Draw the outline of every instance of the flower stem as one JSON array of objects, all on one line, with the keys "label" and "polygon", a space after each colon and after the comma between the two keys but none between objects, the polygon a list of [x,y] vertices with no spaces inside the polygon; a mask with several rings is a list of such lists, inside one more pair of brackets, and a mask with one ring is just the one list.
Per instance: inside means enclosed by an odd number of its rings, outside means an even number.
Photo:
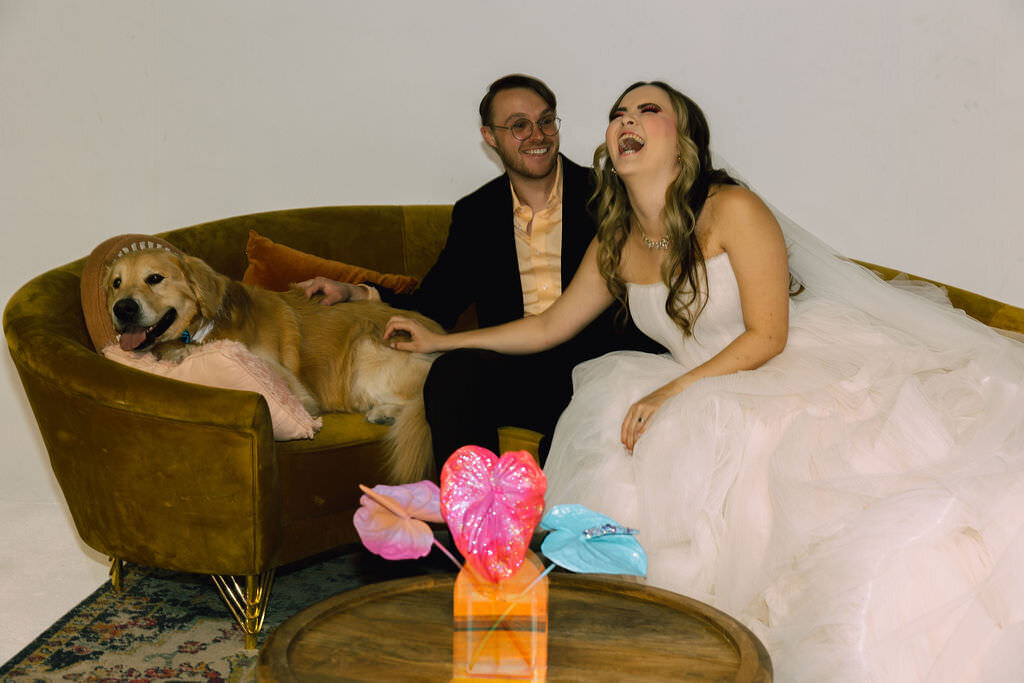
[{"label": "flower stem", "polygon": [[449,550],[439,543],[435,536],[432,540],[434,545],[440,549],[456,566],[460,570],[462,569],[462,565],[457,559]]},{"label": "flower stem", "polygon": [[[478,645],[471,659],[468,669],[472,670],[484,647],[493,632],[500,626],[506,629],[508,628],[502,624],[504,620],[518,602],[529,593],[532,588],[552,571],[556,565],[552,563],[541,573],[525,588],[517,595],[510,599],[509,604],[504,613],[499,616]],[[519,650],[521,655],[525,655],[523,648],[513,634],[512,639]]]}]

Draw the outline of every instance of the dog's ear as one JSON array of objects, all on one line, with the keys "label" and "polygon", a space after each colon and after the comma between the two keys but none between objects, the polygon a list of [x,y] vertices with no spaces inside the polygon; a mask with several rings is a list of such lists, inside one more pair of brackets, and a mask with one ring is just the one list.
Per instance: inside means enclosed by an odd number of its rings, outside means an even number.
[{"label": "dog's ear", "polygon": [[114,259],[99,266],[98,270],[99,281],[100,285],[105,291],[109,291],[115,268],[118,264],[119,259]]},{"label": "dog's ear", "polygon": [[111,272],[113,267],[113,262],[101,265],[99,269],[99,282],[104,291],[109,291],[110,279]]},{"label": "dog's ear", "polygon": [[214,319],[226,292],[227,278],[213,270],[206,262],[198,258],[186,255],[183,259],[183,272],[198,304],[201,315],[207,319]]}]

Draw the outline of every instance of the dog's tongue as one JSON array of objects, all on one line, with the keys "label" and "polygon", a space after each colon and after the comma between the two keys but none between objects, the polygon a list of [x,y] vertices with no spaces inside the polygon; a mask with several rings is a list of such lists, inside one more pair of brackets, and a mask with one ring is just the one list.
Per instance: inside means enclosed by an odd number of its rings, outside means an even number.
[{"label": "dog's tongue", "polygon": [[145,341],[146,335],[146,329],[141,327],[132,327],[122,331],[119,342],[121,350],[133,350],[140,346]]}]

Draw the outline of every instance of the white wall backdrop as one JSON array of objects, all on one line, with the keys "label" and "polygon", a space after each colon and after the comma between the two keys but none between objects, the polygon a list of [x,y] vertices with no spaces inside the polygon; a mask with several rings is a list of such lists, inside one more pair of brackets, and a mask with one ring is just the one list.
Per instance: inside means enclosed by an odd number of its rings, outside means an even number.
[{"label": "white wall backdrop", "polygon": [[[543,77],[559,96],[564,152],[586,163],[603,134],[607,107],[626,84],[655,77],[671,82],[701,103],[711,121],[713,145],[771,202],[850,256],[905,269],[1020,305],[1024,303],[1024,240],[1017,186],[1024,177],[1024,6],[1019,0],[783,0],[716,3],[664,0],[630,3],[595,0],[436,1],[254,0],[0,0],[0,302],[33,275],[84,255],[106,237],[125,232],[155,232],[232,215],[290,207],[358,203],[450,203],[497,173],[480,140],[475,108],[489,81],[508,72],[523,71]],[[0,360],[0,499],[61,501],[12,363]]]}]

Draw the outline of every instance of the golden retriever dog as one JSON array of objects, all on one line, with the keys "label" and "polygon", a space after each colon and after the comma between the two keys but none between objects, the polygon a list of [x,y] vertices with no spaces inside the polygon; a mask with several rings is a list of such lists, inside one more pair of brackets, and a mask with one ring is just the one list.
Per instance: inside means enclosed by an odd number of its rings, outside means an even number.
[{"label": "golden retriever dog", "polygon": [[439,325],[410,311],[398,311],[380,302],[354,302],[330,306],[306,298],[302,291],[273,292],[238,282],[218,273],[200,259],[161,249],[149,249],[124,253],[111,263],[102,277],[107,306],[122,349],[154,352],[160,359],[182,358],[190,345],[221,339],[237,340],[276,369],[312,414],[322,411],[363,412],[371,423],[392,424],[387,440],[391,473],[395,482],[415,481],[428,475],[432,464],[430,434],[423,409],[422,387],[434,356],[393,350],[382,341],[386,323],[393,314],[411,315],[438,332]]}]

